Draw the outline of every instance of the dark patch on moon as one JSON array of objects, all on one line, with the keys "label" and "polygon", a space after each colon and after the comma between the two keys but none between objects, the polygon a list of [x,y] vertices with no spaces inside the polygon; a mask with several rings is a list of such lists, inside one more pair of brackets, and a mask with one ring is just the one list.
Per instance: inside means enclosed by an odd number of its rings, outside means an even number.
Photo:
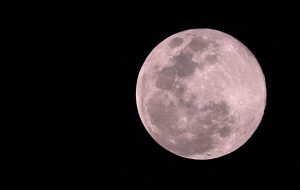
[{"label": "dark patch on moon", "polygon": [[222,101],[216,102],[210,101],[212,102],[209,102],[200,109],[200,111],[206,115],[211,115],[212,118],[219,118],[223,116],[225,116],[229,114],[230,108],[226,101]]},{"label": "dark patch on moon", "polygon": [[198,107],[196,101],[196,96],[191,96],[190,98],[183,103],[183,108],[187,111],[185,111],[188,115],[192,116],[196,114],[198,111]]},{"label": "dark patch on moon", "polygon": [[200,135],[199,134],[193,144],[197,147],[195,147],[195,150],[196,148],[195,153],[200,154],[201,154],[210,150],[214,148],[213,139],[211,136],[213,133],[212,131],[207,132],[209,133],[204,133]]},{"label": "dark patch on moon", "polygon": [[228,116],[220,122],[220,126],[218,126],[219,128],[218,127],[217,131],[221,137],[227,137],[232,131],[232,126],[235,124],[236,120],[235,116],[233,115],[229,115],[231,116]]},{"label": "dark patch on moon", "polygon": [[201,51],[207,48],[210,42],[207,40],[202,39],[204,38],[198,37],[194,37],[188,45],[187,47],[191,50],[195,52]]},{"label": "dark patch on moon", "polygon": [[158,72],[156,82],[156,87],[162,90],[170,90],[172,87],[174,83],[176,75],[176,71],[175,70],[172,66],[169,66],[162,69],[162,70]]},{"label": "dark patch on moon", "polygon": [[172,40],[171,41],[169,44],[170,49],[171,48],[174,48],[179,46],[183,43],[183,39],[179,37],[177,37]]},{"label": "dark patch on moon", "polygon": [[206,62],[210,64],[212,64],[216,63],[217,59],[217,55],[213,54],[214,55],[207,55],[205,59],[205,63]]},{"label": "dark patch on moon", "polygon": [[184,110],[184,111],[187,115],[191,116],[195,115],[196,112],[197,114],[198,108],[198,107],[196,103],[196,95],[191,95],[191,97],[187,98],[185,98],[182,96],[177,97],[177,106],[178,106],[180,110]]},{"label": "dark patch on moon", "polygon": [[189,52],[182,52],[178,55],[173,57],[172,60],[174,63],[174,67],[176,71],[176,74],[180,77],[186,77],[193,74],[197,66],[197,63],[193,61],[192,62],[193,54]]},{"label": "dark patch on moon", "polygon": [[186,88],[185,85],[184,85],[181,83],[177,84],[178,86],[179,87],[176,86],[174,90],[175,94],[176,97],[179,98],[183,96],[185,92]]},{"label": "dark patch on moon", "polygon": [[165,132],[168,134],[172,134],[175,132],[172,130],[176,129],[173,127],[177,125],[178,117],[176,107],[174,103],[172,102],[171,101],[169,105],[165,105],[165,103],[163,99],[155,96],[151,98],[150,97],[147,108],[148,115],[149,113],[151,123],[163,132]]},{"label": "dark patch on moon", "polygon": [[227,127],[223,127],[219,129],[218,132],[221,137],[225,137],[229,135],[231,131],[231,129]]}]

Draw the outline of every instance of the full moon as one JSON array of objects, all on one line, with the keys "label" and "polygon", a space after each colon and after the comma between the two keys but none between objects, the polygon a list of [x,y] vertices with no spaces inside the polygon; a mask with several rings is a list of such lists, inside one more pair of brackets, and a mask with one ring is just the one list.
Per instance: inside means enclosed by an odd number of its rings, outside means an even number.
[{"label": "full moon", "polygon": [[266,88],[264,75],[258,62],[249,49],[234,37],[223,32],[211,29],[190,29],[175,34],[167,38],[157,45],[149,54],[141,68],[138,76],[136,88],[136,102],[139,115],[145,128],[153,139],[162,147],[172,153],[182,157],[198,160],[204,160],[216,158],[226,155],[236,150],[249,140],[261,122],[266,104]]}]

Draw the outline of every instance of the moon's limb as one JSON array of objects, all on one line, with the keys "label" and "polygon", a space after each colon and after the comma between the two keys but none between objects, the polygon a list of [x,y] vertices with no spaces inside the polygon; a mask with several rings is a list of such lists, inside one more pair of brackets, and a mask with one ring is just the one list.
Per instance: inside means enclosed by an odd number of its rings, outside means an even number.
[{"label": "moon's limb", "polygon": [[169,151],[186,158],[199,159],[211,159],[225,155],[237,149],[249,139],[260,123],[265,108],[266,94],[264,77],[258,62],[250,51],[236,39],[219,31],[207,29],[195,29],[181,32],[169,37],[158,45],[148,56],[139,74],[136,93],[137,105],[140,116],[145,127],[154,140]]}]

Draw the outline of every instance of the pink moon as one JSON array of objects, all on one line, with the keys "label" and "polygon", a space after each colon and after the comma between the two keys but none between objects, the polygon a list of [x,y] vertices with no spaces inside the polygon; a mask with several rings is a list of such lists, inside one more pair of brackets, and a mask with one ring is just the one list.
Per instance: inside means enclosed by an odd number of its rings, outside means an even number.
[{"label": "pink moon", "polygon": [[258,61],[248,48],[235,38],[223,32],[211,29],[190,29],[175,34],[165,39],[152,50],[141,67],[137,80],[136,91],[136,100],[138,112],[144,127],[152,138],[163,148],[173,154],[186,158],[198,160],[204,160],[218,158],[235,151],[249,140],[260,124],[263,116],[266,104],[266,87],[264,75]]}]

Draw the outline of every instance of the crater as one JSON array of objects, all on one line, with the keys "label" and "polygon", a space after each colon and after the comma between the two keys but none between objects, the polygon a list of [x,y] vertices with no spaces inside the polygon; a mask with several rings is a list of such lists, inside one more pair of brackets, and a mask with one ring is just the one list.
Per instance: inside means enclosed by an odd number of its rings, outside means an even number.
[{"label": "crater", "polygon": [[172,40],[171,41],[169,44],[170,49],[171,48],[175,48],[179,46],[183,43],[183,39],[179,37],[177,37]]}]

